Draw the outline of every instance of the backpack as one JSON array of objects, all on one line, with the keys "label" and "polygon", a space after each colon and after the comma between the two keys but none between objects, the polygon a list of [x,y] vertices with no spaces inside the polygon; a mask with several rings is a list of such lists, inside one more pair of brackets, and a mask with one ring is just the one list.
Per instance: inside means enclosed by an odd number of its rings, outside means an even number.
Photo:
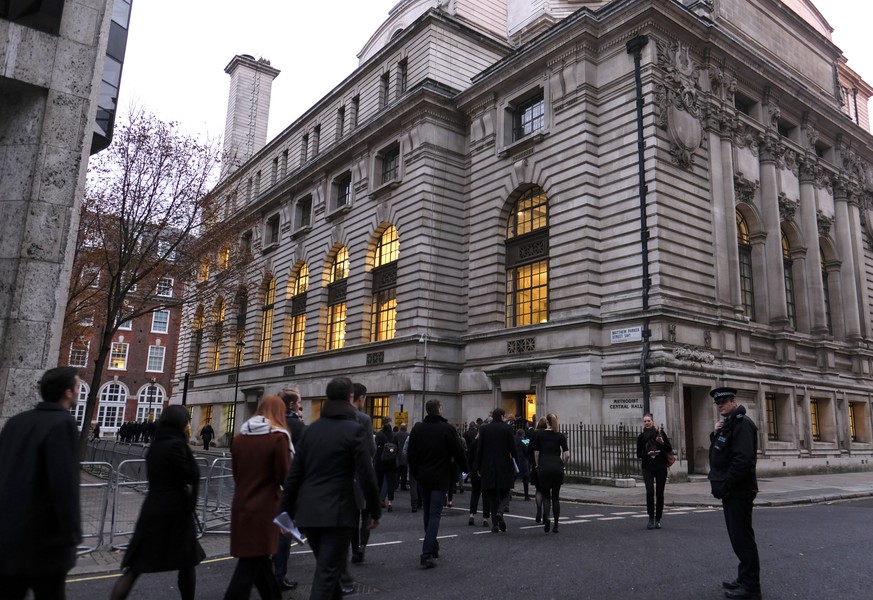
[{"label": "backpack", "polygon": [[396,443],[390,442],[386,442],[382,448],[381,460],[383,464],[396,464],[396,460],[398,455],[398,447]]}]

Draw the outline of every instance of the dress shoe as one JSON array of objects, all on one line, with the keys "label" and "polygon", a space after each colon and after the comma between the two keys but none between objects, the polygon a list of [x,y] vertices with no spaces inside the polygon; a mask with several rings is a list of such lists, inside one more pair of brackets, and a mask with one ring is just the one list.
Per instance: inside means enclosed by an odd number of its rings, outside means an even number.
[{"label": "dress shoe", "polygon": [[412,507],[411,510],[412,514],[413,513],[417,512],[418,508],[414,507]]},{"label": "dress shoe", "polygon": [[741,585],[734,590],[726,590],[724,593],[725,597],[729,599],[744,600],[759,600],[762,598],[760,591],[752,592]]},{"label": "dress shoe", "polygon": [[483,519],[483,527],[489,527],[489,520],[486,518],[487,519]]},{"label": "dress shoe", "polygon": [[502,532],[506,532],[506,524],[504,519],[502,515],[498,515],[497,519],[498,521],[499,530]]},{"label": "dress shoe", "polygon": [[544,519],[544,530],[546,533],[550,532],[551,528],[551,521],[548,519]]},{"label": "dress shoe", "polygon": [[491,532],[494,533],[498,533],[499,531],[499,527],[496,520],[494,523],[492,527],[491,528]]},{"label": "dress shoe", "polygon": [[389,502],[387,506],[387,512],[392,512],[393,510],[392,504]]},{"label": "dress shoe", "polygon": [[734,579],[735,580],[726,580],[722,582],[722,587],[726,590],[733,590],[742,587],[738,580]]},{"label": "dress shoe", "polygon": [[660,521],[656,521],[655,524],[655,529],[661,529],[662,527]]},{"label": "dress shoe", "polygon": [[351,562],[357,564],[362,563],[364,559],[364,550],[352,551]]},{"label": "dress shoe", "polygon": [[436,565],[436,563],[433,558],[425,558],[421,559],[420,564],[421,568],[426,569],[434,568]]},{"label": "dress shoe", "polygon": [[654,529],[655,527],[655,523],[653,518],[650,518],[648,521],[646,528],[650,530]]},{"label": "dress shoe", "polygon": [[474,524],[474,517],[472,516],[470,516],[468,520],[468,524],[469,526],[473,526]]},{"label": "dress shoe", "polygon": [[559,525],[557,517],[554,521],[553,527],[552,530],[553,533],[558,533],[559,531]]},{"label": "dress shoe", "polygon": [[297,588],[298,582],[294,581],[290,581],[284,578],[277,581],[280,590],[283,591],[293,590]]},{"label": "dress shoe", "polygon": [[542,510],[541,506],[538,506],[536,511],[535,522],[538,524],[542,522]]},{"label": "dress shoe", "polygon": [[348,595],[354,593],[355,589],[354,584],[351,584],[341,583],[341,593],[344,595]]}]

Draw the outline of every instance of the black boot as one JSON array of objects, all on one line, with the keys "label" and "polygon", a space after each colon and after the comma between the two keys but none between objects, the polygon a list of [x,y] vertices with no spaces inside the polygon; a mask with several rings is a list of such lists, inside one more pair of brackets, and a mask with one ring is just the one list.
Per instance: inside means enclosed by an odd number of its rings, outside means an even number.
[{"label": "black boot", "polygon": [[650,517],[648,521],[647,528],[648,529],[650,530],[655,528],[655,522],[653,517]]},{"label": "black boot", "polygon": [[558,533],[559,529],[559,527],[558,518],[556,518],[555,517],[554,522],[552,529],[553,534],[554,533]]}]

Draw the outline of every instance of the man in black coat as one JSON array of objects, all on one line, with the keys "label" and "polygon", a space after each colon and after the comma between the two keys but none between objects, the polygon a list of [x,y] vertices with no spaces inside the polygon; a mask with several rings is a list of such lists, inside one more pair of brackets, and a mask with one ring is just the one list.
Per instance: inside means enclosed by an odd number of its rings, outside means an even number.
[{"label": "man in black coat", "polygon": [[65,576],[75,564],[77,545],[82,541],[81,528],[77,426],[69,411],[77,402],[80,383],[76,368],[62,367],[46,371],[40,382],[40,393],[43,399],[35,408],[12,417],[0,433],[0,553],[0,589],[4,598],[23,599],[30,588],[39,599],[63,599],[65,595]]},{"label": "man in black coat", "polygon": [[517,448],[512,428],[502,420],[506,412],[501,408],[495,408],[492,413],[492,422],[480,428],[475,468],[481,477],[482,494],[489,499],[492,515],[492,532],[507,531],[503,515],[508,507],[510,492],[517,472],[512,461],[517,458]]},{"label": "man in black coat", "polygon": [[434,560],[439,556],[439,545],[437,539],[443,503],[446,493],[454,483],[456,468],[467,469],[466,460],[457,431],[442,417],[441,403],[437,400],[432,399],[427,401],[425,406],[426,416],[424,420],[415,426],[409,436],[408,455],[409,469],[418,485],[423,507],[423,517],[425,533],[420,559],[420,563],[423,568],[431,568],[435,566]]},{"label": "man in black coat", "polygon": [[711,444],[709,455],[710,472],[708,476],[714,498],[722,500],[724,516],[732,548],[739,560],[737,579],[722,582],[726,599],[760,599],[760,564],[752,521],[753,503],[758,490],[756,475],[757,445],[757,427],[746,415],[746,408],[736,402],[736,389],[724,387],[710,391],[722,419],[716,423],[714,432],[710,434]]},{"label": "man in black coat", "polygon": [[338,598],[341,594],[340,577],[346,563],[352,535],[358,520],[358,507],[355,497],[355,485],[360,485],[371,519],[368,527],[375,528],[382,514],[374,470],[368,449],[368,438],[373,436],[356,421],[354,408],[351,404],[353,390],[352,383],[348,378],[340,377],[329,381],[326,390],[327,398],[321,412],[321,418],[307,427],[302,436],[285,484],[282,509],[295,517],[297,525],[306,533],[316,559],[316,564],[311,593],[312,598]]},{"label": "man in black coat", "polygon": [[[302,416],[301,395],[298,389],[289,387],[281,390],[278,394],[286,406],[285,422],[291,438],[292,445],[295,449],[305,428]],[[290,539],[280,533],[277,551],[273,558],[274,572],[279,588],[283,591],[295,589],[299,585],[297,581],[286,579],[290,547]]]}]

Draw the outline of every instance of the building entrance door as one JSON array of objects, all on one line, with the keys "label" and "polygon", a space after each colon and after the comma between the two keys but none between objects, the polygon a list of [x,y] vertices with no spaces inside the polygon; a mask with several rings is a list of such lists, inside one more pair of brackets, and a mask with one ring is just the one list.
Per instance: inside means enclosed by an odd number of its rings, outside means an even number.
[{"label": "building entrance door", "polygon": [[689,474],[707,474],[709,469],[708,460],[710,442],[709,434],[713,429],[712,416],[713,412],[711,400],[708,395],[708,388],[702,387],[684,386],[683,391],[684,438]]}]

